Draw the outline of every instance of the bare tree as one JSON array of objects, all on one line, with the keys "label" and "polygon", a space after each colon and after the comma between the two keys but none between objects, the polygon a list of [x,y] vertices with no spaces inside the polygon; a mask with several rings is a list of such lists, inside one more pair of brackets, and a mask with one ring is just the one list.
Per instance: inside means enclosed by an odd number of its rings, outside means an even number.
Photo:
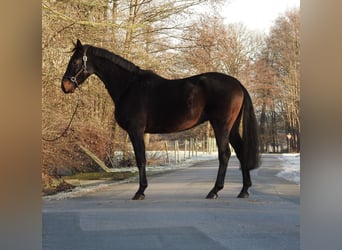
[{"label": "bare tree", "polygon": [[291,147],[296,151],[300,151],[300,126],[299,113],[300,83],[300,75],[299,71],[300,63],[300,52],[299,27],[300,29],[299,12],[298,8],[288,11],[277,19],[266,42],[267,42],[266,53],[269,64],[276,73],[276,83],[281,90],[281,94],[278,105],[278,109],[281,111],[285,124],[286,134],[291,134]]}]

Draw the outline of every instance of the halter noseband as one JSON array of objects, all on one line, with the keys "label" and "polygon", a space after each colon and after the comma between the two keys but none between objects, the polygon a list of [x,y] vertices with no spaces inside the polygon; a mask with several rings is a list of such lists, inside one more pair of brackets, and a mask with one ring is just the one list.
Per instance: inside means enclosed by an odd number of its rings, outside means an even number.
[{"label": "halter noseband", "polygon": [[76,86],[77,88],[79,85],[77,81],[77,77],[83,72],[83,73],[87,73],[88,72],[87,69],[87,61],[88,59],[86,54],[88,47],[86,47],[84,53],[83,57],[82,58],[83,64],[81,68],[76,74],[76,75],[71,77],[67,77],[65,78],[69,78],[71,82],[73,82]]}]

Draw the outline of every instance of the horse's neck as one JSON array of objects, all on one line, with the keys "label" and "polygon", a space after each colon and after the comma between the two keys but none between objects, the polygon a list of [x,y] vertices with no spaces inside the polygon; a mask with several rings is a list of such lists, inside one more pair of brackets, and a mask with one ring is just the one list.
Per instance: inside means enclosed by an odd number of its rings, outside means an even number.
[{"label": "horse's neck", "polygon": [[104,84],[112,98],[114,102],[117,102],[125,91],[126,91],[129,86],[129,85],[132,80],[132,74],[122,69],[113,63],[111,62],[104,67],[97,67],[97,69],[95,73],[101,80]]}]

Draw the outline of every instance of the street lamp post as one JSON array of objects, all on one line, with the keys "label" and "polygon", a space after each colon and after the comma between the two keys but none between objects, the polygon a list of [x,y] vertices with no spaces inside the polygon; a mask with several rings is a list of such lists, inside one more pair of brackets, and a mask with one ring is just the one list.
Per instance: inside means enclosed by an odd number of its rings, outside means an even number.
[{"label": "street lamp post", "polygon": [[287,140],[287,150],[289,154],[291,151],[291,145],[290,141],[292,137],[292,136],[289,132],[286,136]]}]

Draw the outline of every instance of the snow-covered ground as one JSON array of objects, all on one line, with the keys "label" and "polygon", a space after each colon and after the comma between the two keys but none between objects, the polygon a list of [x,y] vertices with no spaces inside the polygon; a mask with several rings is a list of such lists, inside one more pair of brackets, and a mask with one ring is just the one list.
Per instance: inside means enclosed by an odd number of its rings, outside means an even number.
[{"label": "snow-covered ground", "polygon": [[285,163],[282,166],[283,170],[276,175],[287,180],[295,183],[300,184],[300,155],[299,153],[295,153],[293,154],[281,154],[277,157]]}]

